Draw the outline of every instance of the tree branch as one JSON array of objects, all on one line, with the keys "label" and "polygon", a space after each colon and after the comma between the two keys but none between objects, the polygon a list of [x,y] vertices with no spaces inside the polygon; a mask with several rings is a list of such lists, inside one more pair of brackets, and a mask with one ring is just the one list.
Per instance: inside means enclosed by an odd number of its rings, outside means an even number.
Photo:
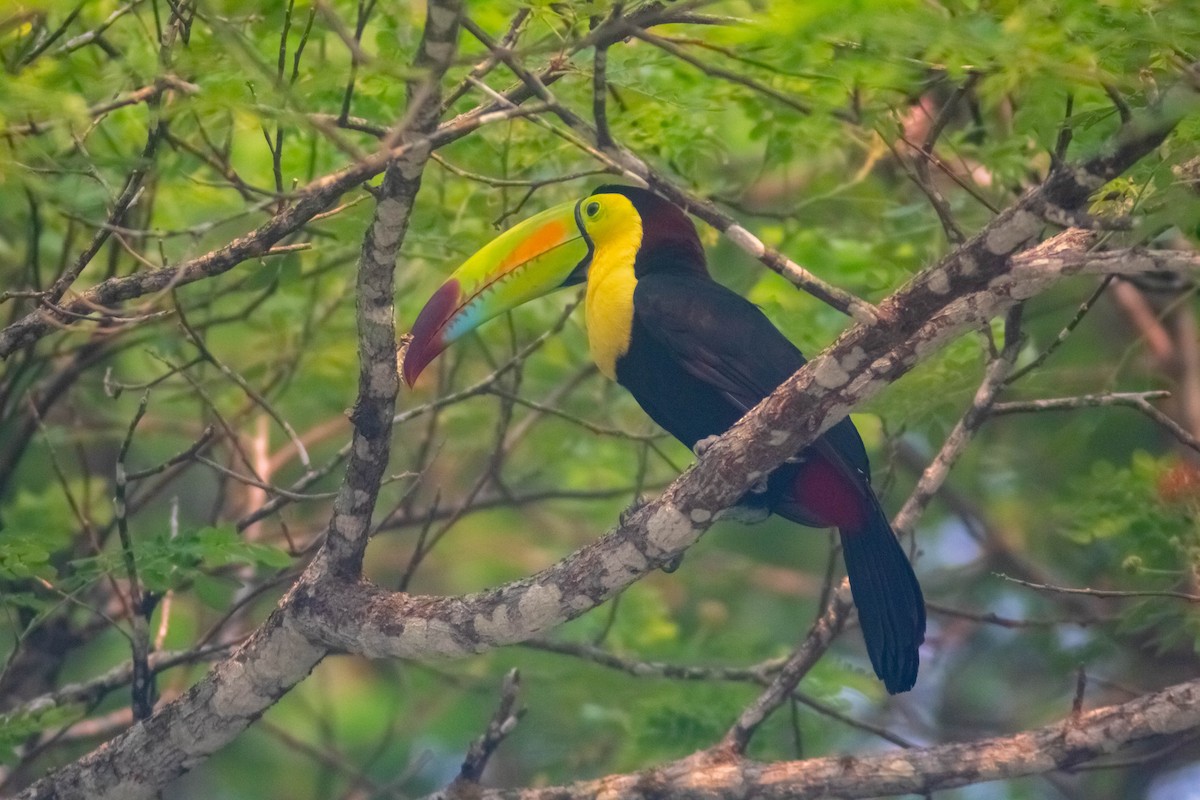
[{"label": "tree branch", "polygon": [[[615,800],[649,800],[668,796],[677,800],[709,800],[839,798],[866,798],[884,795],[923,794],[986,781],[1009,779],[1073,767],[1140,741],[1190,730],[1200,726],[1200,680],[1193,680],[1120,704],[1084,713],[1038,729],[987,740],[889,752],[861,757],[836,756],[789,762],[764,763],[705,752],[641,772],[606,777],[564,786],[527,789],[485,789],[472,796],[478,800],[573,800],[603,796]],[[427,800],[449,800],[453,794],[441,792],[428,796]]]}]

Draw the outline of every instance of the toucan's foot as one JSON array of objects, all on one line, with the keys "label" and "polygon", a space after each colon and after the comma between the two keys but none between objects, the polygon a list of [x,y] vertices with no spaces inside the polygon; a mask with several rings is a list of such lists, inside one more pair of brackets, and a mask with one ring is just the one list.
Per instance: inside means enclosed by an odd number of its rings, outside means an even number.
[{"label": "toucan's foot", "polygon": [[697,441],[693,446],[693,452],[698,457],[702,457],[707,450],[719,439],[719,435],[712,435]]},{"label": "toucan's foot", "polygon": [[769,489],[769,477],[765,476],[752,483],[748,490],[749,493],[757,495],[762,495]]},{"label": "toucan's foot", "polygon": [[759,505],[743,503],[725,509],[717,514],[717,519],[724,520],[730,520],[744,524],[757,524],[766,520],[772,514],[767,507]]},{"label": "toucan's foot", "polygon": [[620,512],[619,517],[619,525],[623,527],[627,524],[634,514],[636,514],[640,509],[646,505],[646,500],[642,495],[637,495],[629,506]]},{"label": "toucan's foot", "polygon": [[680,553],[662,565],[661,570],[665,573],[669,574],[675,572],[681,565],[684,559],[684,553]]}]

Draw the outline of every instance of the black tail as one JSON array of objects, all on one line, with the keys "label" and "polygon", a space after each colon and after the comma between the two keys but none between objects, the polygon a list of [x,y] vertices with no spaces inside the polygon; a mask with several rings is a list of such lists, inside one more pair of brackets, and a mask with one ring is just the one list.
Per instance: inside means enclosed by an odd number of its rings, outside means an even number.
[{"label": "black tail", "polygon": [[921,589],[908,559],[877,502],[873,502],[867,522],[862,528],[840,530],[845,563],[866,646],[875,672],[891,694],[908,691],[914,686],[919,668],[918,648],[924,640],[926,621],[925,606]]}]

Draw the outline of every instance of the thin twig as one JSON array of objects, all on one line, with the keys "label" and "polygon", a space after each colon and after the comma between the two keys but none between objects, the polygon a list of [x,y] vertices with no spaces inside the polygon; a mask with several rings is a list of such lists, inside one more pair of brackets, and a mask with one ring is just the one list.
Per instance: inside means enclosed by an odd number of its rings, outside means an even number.
[{"label": "thin twig", "polygon": [[179,323],[186,336],[203,358],[211,363],[224,375],[241,389],[247,396],[276,422],[288,437],[306,471],[311,470],[311,462],[306,448],[290,423],[256,390],[240,375],[213,354],[197,331],[189,323],[176,294],[173,301]]},{"label": "thin twig", "polygon": [[148,596],[143,593],[128,527],[126,499],[127,479],[125,461],[137,426],[147,410],[150,392],[146,390],[129,425],[117,457],[115,470],[114,511],[129,586],[130,604],[130,624],[132,628],[132,678],[131,687],[133,716],[135,720],[145,720],[153,713],[154,695],[154,683],[148,660],[150,644],[148,626],[148,620],[153,606]]},{"label": "thin twig", "polygon": [[737,721],[714,749],[740,755],[744,754],[751,738],[766,719],[789,698],[799,682],[816,663],[843,628],[854,606],[849,594],[848,582],[844,580],[825,610],[764,692],[742,712]]},{"label": "thin twig", "polygon": [[946,616],[995,626],[1007,629],[1050,627],[1067,624],[1085,627],[1109,620],[1101,618],[1086,618],[1078,619],[1074,618],[1052,619],[1017,619],[1009,617],[1003,617],[993,612],[971,612],[932,602],[926,601],[926,607],[928,611]]},{"label": "thin twig", "polygon": [[156,466],[128,473],[126,477],[126,481],[140,480],[163,472],[172,466],[189,461],[194,460],[199,452],[207,446],[215,433],[215,428],[211,425],[207,425],[197,440],[190,446]]},{"label": "thin twig", "polygon": [[525,710],[515,708],[520,687],[520,677],[518,671],[514,668],[507,673],[502,684],[500,701],[483,734],[471,743],[455,783],[478,783],[491,756],[503,741],[516,727]]},{"label": "thin twig", "polygon": [[1200,595],[1164,590],[1137,590],[1133,591],[1105,590],[1086,588],[1073,588],[1030,582],[1001,573],[993,573],[998,577],[1006,581],[1037,590],[1061,594],[1082,595],[1104,599],[1118,599],[1155,597],[1177,599],[1192,603],[1200,603]]},{"label": "thin twig", "polygon": [[[500,63],[494,53],[490,53],[485,59],[477,63],[455,89],[451,90],[442,101],[442,112],[444,113],[474,85],[473,81],[484,77]],[[523,30],[531,11],[531,7],[523,6],[515,13],[506,32],[499,41],[499,46],[505,48],[511,48],[515,43]]]},{"label": "thin twig", "polygon": [[1088,298],[1081,304],[1073,317],[1060,331],[1054,340],[1031,362],[1012,372],[1005,380],[1006,385],[1010,385],[1039,367],[1061,346],[1072,333],[1107,289],[1114,279],[1114,275],[1106,275]]},{"label": "thin twig", "polygon": [[[522,646],[578,658],[637,677],[658,677],[688,681],[713,681],[766,684],[788,663],[786,658],[769,659],[747,667],[682,665],[664,662],[644,661],[621,657],[595,645],[535,639],[525,642]],[[810,708],[823,715],[872,734],[903,747],[913,747],[914,743],[882,727],[852,717],[825,703],[799,691],[793,691],[791,699]]]},{"label": "thin twig", "polygon": [[253,477],[241,474],[201,455],[192,455],[194,460],[211,468],[241,483],[261,489],[272,495],[276,495],[284,497],[295,502],[300,502],[323,499],[328,499],[335,496],[337,492],[312,493],[308,494],[295,492],[275,486]]},{"label": "thin twig", "polygon": [[951,469],[987,418],[998,394],[1004,386],[1004,380],[1020,351],[1019,317],[1010,316],[1005,335],[1005,345],[1001,353],[990,361],[970,406],[956,424],[947,437],[937,455],[924,470],[918,483],[895,518],[893,527],[898,535],[911,534],[917,520],[923,513],[934,496],[945,482]]},{"label": "thin twig", "polygon": [[[713,65],[693,56],[684,49],[665,39],[640,28],[627,25],[627,31],[632,35],[664,51],[708,75],[748,88],[757,93],[776,101],[801,114],[807,116],[814,113],[813,106],[747,76]],[[848,122],[855,121],[851,113],[838,109],[828,111],[835,118]]]},{"label": "thin twig", "polygon": [[998,403],[992,408],[991,415],[1053,411],[1075,410],[1080,408],[1122,406],[1134,408],[1163,427],[1182,444],[1196,452],[1200,452],[1200,440],[1176,421],[1151,403],[1150,399],[1160,399],[1170,396],[1170,391],[1148,391],[1146,392],[1124,393],[1117,392],[1093,395],[1084,395],[1072,397]]}]

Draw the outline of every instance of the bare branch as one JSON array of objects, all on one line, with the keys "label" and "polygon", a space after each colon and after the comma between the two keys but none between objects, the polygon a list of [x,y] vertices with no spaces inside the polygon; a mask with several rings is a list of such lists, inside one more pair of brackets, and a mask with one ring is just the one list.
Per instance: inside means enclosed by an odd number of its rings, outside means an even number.
[{"label": "bare branch", "polygon": [[[154,83],[89,108],[86,113],[90,118],[98,119],[120,108],[158,100],[164,92],[173,90],[190,95],[199,93],[201,87],[172,75],[158,77]],[[52,120],[44,122],[31,122],[0,129],[0,137],[34,135],[45,133],[57,125],[62,124],[64,120]]]},{"label": "bare branch", "polygon": [[[1182,683],[1128,702],[1083,713],[1043,727],[1005,737],[853,757],[837,756],[799,761],[764,763],[707,751],[642,772],[610,776],[569,785],[540,788],[480,790],[475,796],[479,800],[580,800],[602,796],[616,800],[649,800],[666,796],[683,800],[739,800],[753,798],[801,800],[832,797],[861,798],[905,794],[927,794],[970,784],[1048,773],[1058,769],[1072,768],[1141,741],[1192,730],[1200,725],[1200,680]],[[454,794],[440,791],[426,800],[450,800]]]},{"label": "bare branch", "polygon": [[[49,707],[95,703],[113,690],[130,683],[133,679],[133,662],[125,662],[103,674],[84,682],[68,684],[54,691],[29,700],[20,707],[6,712],[9,717],[44,710]],[[148,654],[149,669],[155,674],[180,665],[212,660],[228,652],[233,646],[226,644],[201,647],[186,651],[159,651]]]},{"label": "bare branch", "polygon": [[1004,383],[1010,385],[1040,367],[1066,340],[1074,331],[1090,311],[1096,302],[1104,293],[1113,280],[1113,276],[1107,274],[1088,298],[1080,305],[1076,313],[1055,338],[1034,360],[1011,373]]},{"label": "bare branch", "polygon": [[1019,326],[1014,322],[1007,327],[1005,335],[1005,348],[988,365],[982,382],[977,390],[971,405],[951,431],[937,455],[924,471],[917,485],[893,521],[893,527],[898,535],[912,534],[916,522],[945,481],[953,464],[957,461],[986,419],[1020,350]]},{"label": "bare branch", "polygon": [[144,393],[130,422],[116,460],[114,510],[129,589],[128,616],[132,631],[130,639],[132,647],[132,713],[135,720],[146,719],[152,714],[155,691],[148,658],[150,645],[148,623],[153,604],[149,593],[145,593],[138,574],[128,522],[126,502],[127,475],[125,462],[136,428],[146,412],[150,394],[148,388]]},{"label": "bare branch", "polygon": [[478,783],[491,756],[503,741],[515,728],[523,714],[523,709],[514,710],[520,688],[520,677],[517,669],[512,669],[506,675],[503,682],[500,701],[483,734],[471,744],[455,784]]},{"label": "bare branch", "polygon": [[[526,647],[575,657],[637,677],[659,677],[690,681],[721,681],[766,684],[787,664],[789,659],[778,658],[768,660],[746,667],[690,665],[638,660],[621,657],[594,645],[543,640],[534,640],[524,643]],[[884,728],[854,718],[825,703],[798,691],[793,691],[790,698],[824,715],[854,728],[863,730],[904,747],[914,746],[911,742]]]},{"label": "bare branch", "polygon": [[1063,594],[1082,595],[1104,599],[1120,599],[1156,597],[1181,600],[1191,603],[1200,603],[1200,595],[1195,595],[1182,592],[1149,590],[1143,591],[1125,591],[1084,588],[1074,588],[1035,583],[997,573],[998,577],[1016,584],[1041,591]]},{"label": "bare branch", "polygon": [[1200,453],[1200,440],[1172,418],[1154,406],[1148,401],[1171,396],[1167,391],[1129,392],[1115,392],[1102,394],[1008,402],[995,404],[989,413],[996,415],[1072,410],[1087,408],[1121,406],[1134,408],[1163,427],[1183,445]]},{"label": "bare branch", "polygon": [[743,755],[751,738],[764,721],[790,697],[797,684],[818,661],[834,638],[839,634],[854,607],[847,581],[843,581],[821,616],[815,623],[805,639],[775,676],[771,684],[759,698],[742,712],[734,726],[730,729],[716,749],[737,756]]},{"label": "bare branch", "polygon": [[[100,749],[31,786],[23,797],[49,797],[129,798],[154,796],[167,781],[199,763],[234,737],[310,671],[328,650],[299,633],[291,618],[292,605],[302,605],[304,591],[321,582],[357,575],[376,497],[387,464],[396,387],[393,298],[395,259],[428,155],[428,134],[437,125],[439,93],[435,90],[454,52],[460,7],[458,0],[430,2],[417,64],[429,67],[427,88],[410,87],[410,97],[419,94],[422,108],[410,109],[415,133],[424,142],[388,168],[375,216],[364,242],[358,277],[358,319],[360,366],[359,394],[353,419],[355,432],[346,475],[335,502],[326,543],[290,596],[232,657],[218,665],[190,691]],[[170,732],[186,729],[190,735],[182,738]]]}]

